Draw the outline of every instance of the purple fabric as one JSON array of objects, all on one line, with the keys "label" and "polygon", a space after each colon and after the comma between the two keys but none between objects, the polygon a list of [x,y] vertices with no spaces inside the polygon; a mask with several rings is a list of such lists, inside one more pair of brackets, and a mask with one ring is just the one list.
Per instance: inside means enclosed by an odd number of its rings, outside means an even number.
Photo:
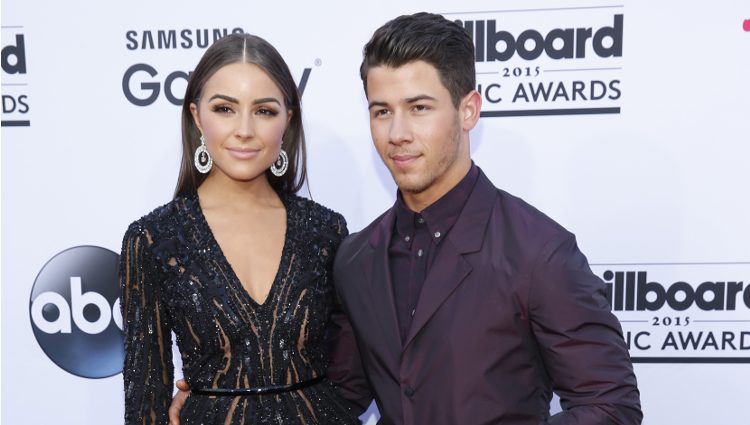
[{"label": "purple fabric", "polygon": [[[527,203],[495,187],[480,171],[479,178],[427,273],[407,337],[401,338],[388,255],[397,213],[390,209],[361,231],[348,237],[339,247],[334,264],[334,283],[344,314],[334,315],[330,376],[340,393],[364,410],[373,396],[381,414],[380,425],[424,424],[439,425],[471,424],[556,425],[640,424],[642,417],[638,388],[622,330],[607,301],[603,282],[591,272],[585,256],[578,249],[574,235]],[[563,411],[550,417],[549,405],[553,391],[559,395]]]},{"label": "purple fabric", "polygon": [[477,180],[479,173],[478,168],[473,164],[466,176],[453,188],[441,198],[420,212],[413,212],[405,203],[399,190],[394,209],[396,214],[392,237],[389,248],[389,261],[401,339],[405,339],[410,327],[427,271],[431,268],[442,242],[457,220]]}]

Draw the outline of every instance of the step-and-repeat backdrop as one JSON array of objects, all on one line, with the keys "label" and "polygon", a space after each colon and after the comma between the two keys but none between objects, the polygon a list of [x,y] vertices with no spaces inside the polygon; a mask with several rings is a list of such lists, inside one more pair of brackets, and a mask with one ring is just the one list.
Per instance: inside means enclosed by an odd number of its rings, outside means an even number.
[{"label": "step-and-repeat backdrop", "polygon": [[[421,1],[260,3],[244,1],[120,2],[7,0],[2,6],[2,424],[118,424],[123,416],[121,320],[116,277],[121,238],[128,224],[171,198],[177,177],[180,151],[179,113],[188,75],[208,46],[221,35],[237,31],[259,34],[274,44],[288,61],[303,95],[304,119],[309,143],[310,195],[316,200],[344,214],[352,232],[362,228],[393,202],[396,189],[370,143],[366,103],[358,73],[362,46],[378,26],[397,15],[428,9],[460,22],[476,43],[477,88],[483,99],[482,119],[472,135],[472,156],[496,185],[522,197],[573,231],[597,274],[605,281],[635,364],[647,425],[744,423],[750,415],[750,192],[750,3],[745,1],[707,2],[660,1]],[[374,424],[374,412],[364,419]]]}]

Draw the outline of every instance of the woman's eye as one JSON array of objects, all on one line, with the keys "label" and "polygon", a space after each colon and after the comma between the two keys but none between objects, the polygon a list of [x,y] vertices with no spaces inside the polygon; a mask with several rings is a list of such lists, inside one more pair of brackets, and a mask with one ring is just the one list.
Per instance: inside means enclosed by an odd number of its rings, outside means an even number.
[{"label": "woman's eye", "polygon": [[232,112],[232,109],[229,107],[225,105],[218,105],[213,108],[213,111],[216,112],[220,113],[224,113],[224,114]]},{"label": "woman's eye", "polygon": [[273,116],[277,115],[277,112],[274,110],[267,108],[259,108],[257,111],[258,114],[263,115]]}]

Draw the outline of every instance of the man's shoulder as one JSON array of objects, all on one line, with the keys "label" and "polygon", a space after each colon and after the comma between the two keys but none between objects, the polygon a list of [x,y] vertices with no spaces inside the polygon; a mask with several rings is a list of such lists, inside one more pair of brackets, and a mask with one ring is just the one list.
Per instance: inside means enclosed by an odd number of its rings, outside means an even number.
[{"label": "man's shoulder", "polygon": [[382,227],[384,222],[392,212],[392,208],[389,208],[369,224],[359,231],[349,234],[342,243],[337,254],[337,261],[341,258],[352,258],[364,248],[368,246],[375,233],[383,233]]},{"label": "man's shoulder", "polygon": [[529,238],[537,238],[541,244],[553,239],[569,238],[572,234],[560,224],[543,212],[520,197],[496,187],[497,195],[495,206],[495,217],[502,220],[507,223],[509,228],[513,229],[514,233]]},{"label": "man's shoulder", "polygon": [[469,211],[486,208],[491,208],[492,219],[502,224],[507,229],[515,232],[529,230],[534,233],[554,233],[567,232],[561,225],[534,206],[519,196],[512,194],[507,191],[497,187],[480,169],[480,176],[469,200],[470,206]]}]

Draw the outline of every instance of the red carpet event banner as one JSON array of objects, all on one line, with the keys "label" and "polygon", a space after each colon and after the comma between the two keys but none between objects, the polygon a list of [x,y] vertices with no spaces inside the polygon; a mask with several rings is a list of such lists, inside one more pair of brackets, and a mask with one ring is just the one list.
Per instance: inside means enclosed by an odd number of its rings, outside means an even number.
[{"label": "red carpet event banner", "polygon": [[[462,26],[474,40],[478,92],[482,100],[481,119],[471,135],[471,156],[496,186],[524,199],[572,231],[596,275],[602,279],[614,314],[620,320],[638,379],[645,425],[747,423],[750,389],[750,207],[748,164],[750,153],[750,2],[525,1],[307,2],[277,4],[240,1],[216,2],[36,2],[9,0],[2,5],[2,423],[7,424],[112,424],[123,422],[123,336],[117,275],[122,237],[131,222],[172,199],[180,162],[180,109],[190,74],[207,47],[226,34],[250,32],[269,40],[288,62],[302,97],[310,182],[301,193],[345,215],[350,232],[357,232],[394,203],[396,187],[371,144],[367,104],[359,74],[363,46],[377,27],[396,16],[423,10],[440,13]],[[361,419],[372,425],[379,415],[373,406]]]}]

